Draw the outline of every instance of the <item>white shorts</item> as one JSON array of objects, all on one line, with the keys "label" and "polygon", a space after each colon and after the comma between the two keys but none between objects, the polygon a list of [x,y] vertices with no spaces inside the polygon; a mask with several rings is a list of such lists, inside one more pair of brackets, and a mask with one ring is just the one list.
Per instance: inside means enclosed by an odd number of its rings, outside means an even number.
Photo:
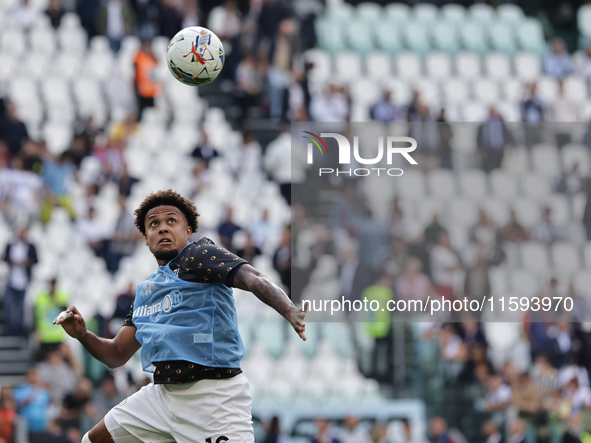
[{"label": "white shorts", "polygon": [[252,400],[249,390],[249,382],[242,373],[228,379],[204,380],[176,385],[150,384],[142,388],[108,412],[104,419],[107,429],[116,443],[168,443],[172,442],[183,443],[254,443],[254,433],[252,423]]}]

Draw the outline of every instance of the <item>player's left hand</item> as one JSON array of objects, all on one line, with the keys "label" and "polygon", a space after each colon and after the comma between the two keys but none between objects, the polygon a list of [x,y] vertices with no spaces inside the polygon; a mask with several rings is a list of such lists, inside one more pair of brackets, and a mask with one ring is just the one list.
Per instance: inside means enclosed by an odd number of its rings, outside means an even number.
[{"label": "player's left hand", "polygon": [[304,319],[306,314],[306,310],[298,309],[294,307],[296,309],[292,309],[290,317],[290,322],[292,326],[296,332],[304,341],[306,340],[305,329],[305,324]]}]

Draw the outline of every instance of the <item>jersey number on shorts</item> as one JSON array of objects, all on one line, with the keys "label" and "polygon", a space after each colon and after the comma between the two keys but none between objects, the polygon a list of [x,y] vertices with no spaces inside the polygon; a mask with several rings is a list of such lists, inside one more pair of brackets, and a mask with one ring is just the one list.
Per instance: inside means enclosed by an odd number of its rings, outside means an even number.
[{"label": "jersey number on shorts", "polygon": [[[215,441],[215,443],[222,443],[228,441],[229,439],[228,437],[221,435],[223,436],[218,437]],[[206,438],[206,443],[212,443],[212,438]]]}]

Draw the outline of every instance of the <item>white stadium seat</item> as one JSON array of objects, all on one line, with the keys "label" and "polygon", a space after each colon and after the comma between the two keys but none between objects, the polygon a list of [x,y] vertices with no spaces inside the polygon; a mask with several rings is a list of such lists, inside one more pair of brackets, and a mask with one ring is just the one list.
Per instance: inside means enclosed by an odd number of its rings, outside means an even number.
[{"label": "white stadium seat", "polygon": [[470,80],[478,78],[481,76],[481,61],[479,56],[471,52],[463,52],[456,55],[455,60],[455,65],[457,74],[460,78]]}]

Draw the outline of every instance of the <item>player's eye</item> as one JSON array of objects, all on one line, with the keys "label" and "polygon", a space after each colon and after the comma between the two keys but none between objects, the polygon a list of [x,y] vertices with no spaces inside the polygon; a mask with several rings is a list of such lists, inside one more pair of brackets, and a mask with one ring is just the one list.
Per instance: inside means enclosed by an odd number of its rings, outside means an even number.
[{"label": "player's eye", "polygon": [[152,227],[157,225],[159,223],[155,220],[151,222],[150,225],[151,227],[152,225]]},{"label": "player's eye", "polygon": [[170,223],[175,223],[176,221],[176,219],[172,218],[170,219],[169,220]]}]

